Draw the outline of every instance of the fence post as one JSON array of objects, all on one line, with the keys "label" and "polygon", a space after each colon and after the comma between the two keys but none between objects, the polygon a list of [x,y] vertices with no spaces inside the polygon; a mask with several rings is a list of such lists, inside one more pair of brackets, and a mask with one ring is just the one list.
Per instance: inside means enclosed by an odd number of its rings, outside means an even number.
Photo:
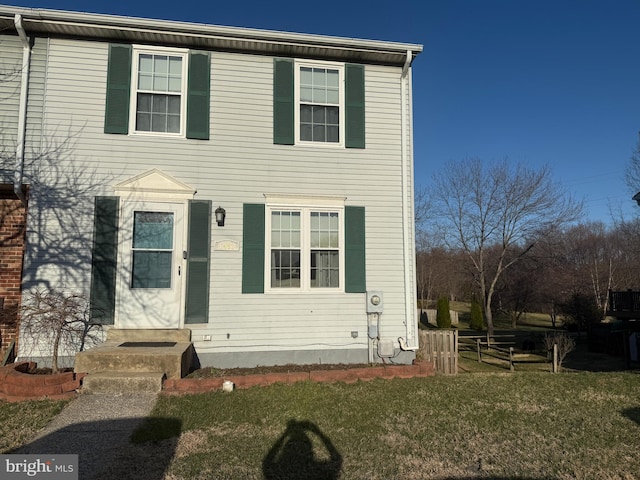
[{"label": "fence post", "polygon": [[477,340],[477,350],[478,362],[481,363],[481,341],[479,337]]},{"label": "fence post", "polygon": [[458,345],[458,332],[457,328],[454,332],[454,372],[453,372],[456,376],[458,373],[458,356],[459,352]]},{"label": "fence post", "polygon": [[514,351],[514,347],[509,347],[509,355],[510,371],[514,371],[513,355]]},{"label": "fence post", "polygon": [[554,343],[553,348],[553,373],[558,373],[559,369],[558,362],[558,348],[557,344]]}]

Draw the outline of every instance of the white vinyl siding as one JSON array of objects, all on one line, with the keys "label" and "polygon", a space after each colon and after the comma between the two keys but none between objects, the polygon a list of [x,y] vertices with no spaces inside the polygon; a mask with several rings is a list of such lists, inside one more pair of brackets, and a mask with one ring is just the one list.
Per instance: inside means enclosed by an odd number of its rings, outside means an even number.
[{"label": "white vinyl siding", "polygon": [[[367,351],[365,295],[311,291],[304,295],[242,295],[241,290],[242,254],[242,203],[265,203],[265,194],[326,195],[347,197],[346,204],[366,207],[367,288],[384,291],[385,307],[380,335],[391,338],[405,336],[405,289],[402,265],[415,263],[412,258],[404,258],[401,187],[403,174],[410,179],[411,157],[406,172],[401,170],[400,67],[368,65],[365,80],[367,149],[328,149],[310,145],[282,146],[273,144],[273,57],[211,51],[211,139],[207,142],[164,136],[104,135],[104,106],[108,43],[53,38],[50,43],[46,108],[46,141],[51,146],[59,146],[51,162],[57,168],[47,173],[50,183],[58,188],[53,199],[35,188],[29,210],[29,243],[36,246],[25,265],[25,276],[31,280],[48,279],[52,287],[71,286],[88,291],[93,201],[93,195],[113,195],[113,185],[155,167],[198,190],[197,199],[211,199],[226,209],[225,227],[212,226],[210,323],[192,329],[196,348],[203,354],[245,351],[358,348]],[[216,241],[238,242],[239,251],[215,249]],[[65,226],[55,216],[55,209],[64,209]],[[38,228],[47,228],[48,239],[39,234]],[[202,335],[211,335],[211,341],[202,341]],[[355,340],[351,335],[354,330],[360,334]],[[63,196],[67,204],[57,203]]]},{"label": "white vinyl siding", "polygon": [[17,135],[21,77],[22,57],[22,43],[18,37],[1,35],[0,40],[0,84],[0,137],[0,182],[8,183],[13,181],[12,173],[14,166],[15,150]]},{"label": "white vinyl siding", "polygon": [[[22,41],[17,37],[12,36],[0,35],[0,104],[0,183],[12,183],[15,166],[15,161],[20,95],[21,91],[23,54]],[[45,69],[48,39],[35,38],[31,50],[27,112],[25,162],[27,164],[37,158],[41,139]]]}]

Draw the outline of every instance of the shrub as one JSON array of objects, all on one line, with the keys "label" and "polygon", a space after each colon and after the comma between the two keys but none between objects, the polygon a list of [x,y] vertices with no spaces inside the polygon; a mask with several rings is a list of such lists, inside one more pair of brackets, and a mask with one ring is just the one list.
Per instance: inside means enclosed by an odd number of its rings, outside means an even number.
[{"label": "shrub", "polygon": [[475,297],[472,298],[470,309],[470,328],[474,330],[480,331],[484,329],[484,322],[482,308],[480,304]]},{"label": "shrub", "polygon": [[451,319],[450,312],[449,301],[447,297],[441,297],[437,303],[437,314],[436,321],[438,328],[451,328]]},{"label": "shrub", "polygon": [[576,343],[574,339],[568,335],[561,332],[556,332],[554,333],[548,333],[545,335],[544,342],[548,357],[551,358],[554,344],[557,345],[557,355],[558,367],[561,368],[566,356],[575,349]]},{"label": "shrub", "polygon": [[575,292],[567,301],[561,305],[561,310],[564,315],[564,322],[567,329],[580,332],[589,329],[590,325],[598,323],[602,320],[602,313],[597,306],[594,300],[589,296]]},{"label": "shrub", "polygon": [[27,349],[31,348],[40,352],[39,356],[49,354],[51,358],[51,367],[54,374],[59,372],[58,358],[60,349],[74,352],[83,350],[86,344],[95,344],[100,340],[101,325],[94,322],[89,315],[89,303],[83,296],[71,294],[53,290],[39,290],[35,289],[27,294],[20,312],[21,324],[21,341]]}]

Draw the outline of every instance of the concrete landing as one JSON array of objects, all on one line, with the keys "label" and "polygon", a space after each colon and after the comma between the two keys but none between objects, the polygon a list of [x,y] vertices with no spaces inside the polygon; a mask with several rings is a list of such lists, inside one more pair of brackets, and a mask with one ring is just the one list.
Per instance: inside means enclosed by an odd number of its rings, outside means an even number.
[{"label": "concrete landing", "polygon": [[[128,330],[112,329],[107,332],[107,339],[103,344],[86,351],[76,354],[74,372],[85,372],[89,374],[83,383],[93,382],[88,378],[97,373],[142,373],[163,375],[167,378],[182,378],[188,374],[194,358],[194,349],[190,340],[191,334],[189,329],[171,330]],[[122,347],[126,343],[141,344],[144,346],[134,346]],[[173,345],[154,346],[154,344],[168,343]]]}]

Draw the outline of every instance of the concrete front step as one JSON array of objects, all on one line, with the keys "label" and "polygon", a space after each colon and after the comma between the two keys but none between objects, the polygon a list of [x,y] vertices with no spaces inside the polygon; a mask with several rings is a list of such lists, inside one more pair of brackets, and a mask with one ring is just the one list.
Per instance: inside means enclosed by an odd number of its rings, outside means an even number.
[{"label": "concrete front step", "polygon": [[169,378],[180,378],[188,374],[193,358],[194,349],[192,343],[178,343],[173,346],[167,347],[122,347],[118,344],[106,343],[92,349],[76,354],[74,370],[78,372],[94,373],[109,372],[162,372]]},{"label": "concrete front step", "polygon": [[189,373],[195,354],[189,329],[130,330],[110,329],[107,333],[107,341],[93,348],[76,354],[74,370],[78,372],[93,374],[98,373],[123,372],[128,373],[148,373],[161,372],[165,374],[167,378],[181,378]]},{"label": "concrete front step", "polygon": [[164,373],[160,372],[105,372],[89,374],[83,380],[82,394],[98,394],[143,393],[156,393],[161,392]]}]

